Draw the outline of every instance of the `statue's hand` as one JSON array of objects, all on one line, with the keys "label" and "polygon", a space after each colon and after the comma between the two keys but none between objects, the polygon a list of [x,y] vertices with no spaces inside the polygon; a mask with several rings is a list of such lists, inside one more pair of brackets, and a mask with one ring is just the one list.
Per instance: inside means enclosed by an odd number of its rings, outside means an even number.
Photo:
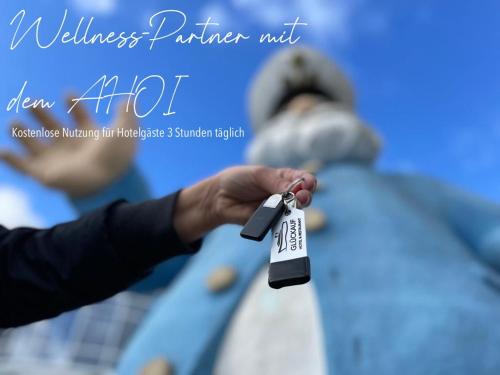
[{"label": "statue's hand", "polygon": [[[126,171],[129,167],[135,154],[137,142],[136,138],[124,137],[103,137],[101,132],[97,140],[92,137],[76,138],[60,137],[44,142],[36,138],[24,137],[15,138],[23,144],[27,152],[27,156],[20,156],[8,151],[0,151],[0,158],[12,167],[21,172],[31,176],[44,185],[51,188],[60,189],[73,198],[89,195],[101,190]],[[78,102],[71,111],[77,128],[85,131],[99,129],[82,105]],[[127,112],[125,105],[121,105],[111,127],[113,128],[136,129],[137,121],[133,111]],[[47,110],[39,108],[32,109],[32,113],[41,126],[49,130],[61,129],[62,125]],[[11,124],[11,128],[26,129],[20,122]],[[68,106],[72,105],[72,98],[67,98]]]}]

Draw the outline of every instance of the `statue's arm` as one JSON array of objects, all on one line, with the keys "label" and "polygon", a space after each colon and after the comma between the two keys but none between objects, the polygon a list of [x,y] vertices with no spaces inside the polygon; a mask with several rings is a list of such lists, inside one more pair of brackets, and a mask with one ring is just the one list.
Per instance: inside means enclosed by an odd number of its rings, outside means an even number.
[{"label": "statue's arm", "polygon": [[409,193],[423,206],[440,215],[455,233],[484,261],[500,271],[500,205],[428,177],[422,176],[400,176],[390,176],[397,186],[405,193]]},{"label": "statue's arm", "polygon": [[460,234],[464,241],[470,245],[482,259],[500,271],[500,206],[497,204],[474,195],[452,187],[442,186],[440,190],[440,194],[442,198],[442,209],[450,223]]},{"label": "statue's arm", "polygon": [[93,194],[82,197],[75,198],[69,197],[70,201],[77,212],[81,215],[110,203],[111,202],[118,199],[124,199],[132,203],[138,203],[152,198],[150,192],[148,184],[140,171],[136,166],[132,164],[125,173],[115,179],[109,184]]}]

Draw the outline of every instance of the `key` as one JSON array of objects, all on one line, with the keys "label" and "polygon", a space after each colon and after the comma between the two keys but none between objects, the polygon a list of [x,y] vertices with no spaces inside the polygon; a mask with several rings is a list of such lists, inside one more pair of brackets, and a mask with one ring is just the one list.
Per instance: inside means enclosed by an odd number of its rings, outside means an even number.
[{"label": "key", "polygon": [[271,196],[260,205],[242,229],[240,233],[241,237],[252,240],[258,241],[262,241],[270,229],[282,215],[285,209],[284,198],[290,194],[293,189],[305,180],[302,178],[298,178],[290,184],[285,192],[280,194],[274,194]]},{"label": "key", "polygon": [[240,235],[244,238],[257,241],[262,241],[270,229],[279,219],[283,214],[285,206],[282,194],[274,194],[263,202],[244,226],[240,233]]},{"label": "key", "polygon": [[277,289],[288,286],[297,285],[307,283],[310,279],[310,262],[307,252],[306,239],[305,218],[304,211],[297,208],[295,195],[289,192],[284,197],[285,210],[283,214],[273,227],[272,234],[272,241],[268,282],[270,287]]}]

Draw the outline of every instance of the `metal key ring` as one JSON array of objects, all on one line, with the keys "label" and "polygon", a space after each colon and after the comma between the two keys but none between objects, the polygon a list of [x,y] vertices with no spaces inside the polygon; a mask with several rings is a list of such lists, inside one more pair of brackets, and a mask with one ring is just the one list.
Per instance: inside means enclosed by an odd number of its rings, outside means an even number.
[{"label": "metal key ring", "polygon": [[302,177],[295,180],[291,183],[288,186],[285,192],[285,196],[286,195],[292,192],[290,191],[301,183],[306,181],[305,180],[303,177]]}]

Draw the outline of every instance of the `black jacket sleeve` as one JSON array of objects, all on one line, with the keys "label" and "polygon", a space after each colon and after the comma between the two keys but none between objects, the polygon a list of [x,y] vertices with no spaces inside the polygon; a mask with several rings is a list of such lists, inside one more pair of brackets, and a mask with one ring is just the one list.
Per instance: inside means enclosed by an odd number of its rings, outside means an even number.
[{"label": "black jacket sleeve", "polygon": [[189,246],[182,243],[173,226],[173,213],[178,193],[159,199],[136,204],[119,201],[82,217],[78,220],[43,230],[24,228],[10,230],[0,227],[0,327],[12,327],[55,316],[65,311],[105,299],[126,288],[148,274],[154,265],[170,257],[194,252],[200,247],[200,241]]}]

